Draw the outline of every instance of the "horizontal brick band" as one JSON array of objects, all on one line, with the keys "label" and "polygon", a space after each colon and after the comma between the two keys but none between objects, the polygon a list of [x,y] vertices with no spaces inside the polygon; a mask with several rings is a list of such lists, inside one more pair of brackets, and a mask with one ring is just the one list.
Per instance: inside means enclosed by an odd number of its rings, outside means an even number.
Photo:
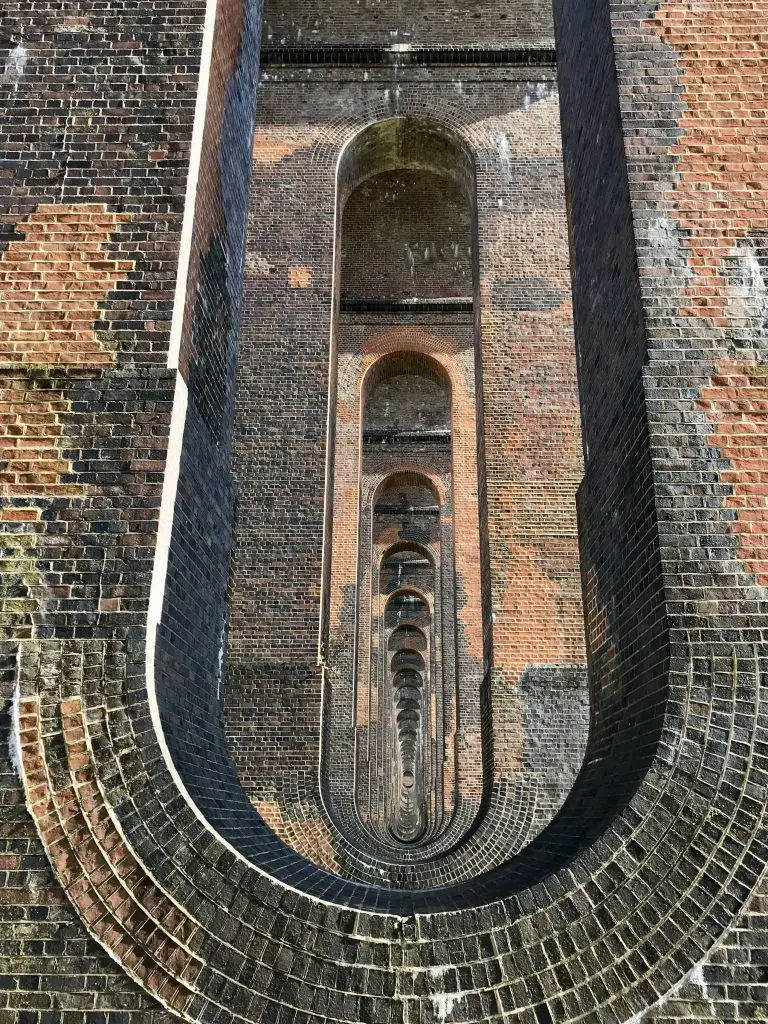
[{"label": "horizontal brick band", "polygon": [[310,66],[442,66],[554,66],[556,62],[554,47],[463,47],[453,46],[431,47],[406,44],[395,44],[387,46],[295,46],[287,45],[262,47],[260,60],[263,67],[299,65]]}]

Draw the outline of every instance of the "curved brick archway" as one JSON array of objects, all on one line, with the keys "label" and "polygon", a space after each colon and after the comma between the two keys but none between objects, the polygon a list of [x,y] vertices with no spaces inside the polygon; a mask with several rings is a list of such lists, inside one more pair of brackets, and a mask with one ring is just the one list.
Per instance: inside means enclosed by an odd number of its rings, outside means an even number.
[{"label": "curved brick archway", "polygon": [[[254,212],[250,243],[266,263],[278,268],[281,255],[263,255],[263,230],[284,215],[294,224],[297,211],[280,207],[287,173],[299,188],[309,181],[318,203],[298,220],[308,248],[307,289],[285,293],[279,277],[260,274],[246,285],[250,304],[275,311],[268,323],[259,320],[249,335],[257,357],[243,371],[249,420],[264,415],[260,382],[266,357],[275,360],[270,376],[279,381],[284,370],[278,347],[267,357],[264,349],[305,316],[307,302],[318,303],[306,336],[311,336],[313,358],[325,359],[326,332],[333,325],[323,298],[333,286],[332,205],[340,159],[357,168],[356,144],[363,148],[363,178],[383,160],[412,159],[406,126],[413,119],[416,139],[425,131],[438,149],[438,159],[459,161],[462,182],[479,174],[480,257],[479,298],[484,373],[490,372],[494,382],[482,392],[494,402],[493,468],[485,474],[469,467],[476,428],[473,403],[461,400],[461,424],[468,442],[462,455],[481,492],[490,478],[496,490],[493,546],[496,627],[503,641],[494,650],[494,671],[489,673],[490,616],[468,606],[459,614],[467,658],[480,663],[480,716],[468,714],[457,760],[475,772],[473,791],[460,795],[457,809],[436,853],[452,852],[424,872],[412,864],[419,855],[402,850],[393,862],[366,843],[364,823],[357,825],[351,800],[340,815],[307,784],[307,757],[289,768],[283,753],[294,745],[293,711],[275,707],[263,729],[242,727],[238,699],[253,707],[252,718],[264,717],[258,673],[269,673],[269,691],[283,691],[285,671],[313,709],[321,704],[312,635],[307,634],[301,680],[297,681],[296,662],[278,670],[270,659],[297,642],[287,618],[281,639],[254,624],[274,620],[274,613],[248,602],[249,567],[263,558],[255,535],[243,539],[241,584],[233,599],[235,625],[244,635],[230,642],[230,666],[237,658],[236,687],[228,711],[238,723],[230,731],[239,772],[257,808],[295,849],[314,860],[316,829],[325,830],[320,862],[353,878],[417,888],[454,881],[499,864],[538,833],[560,808],[584,755],[587,701],[573,495],[581,464],[576,423],[575,386],[565,295],[553,288],[530,322],[515,323],[513,311],[531,300],[495,293],[500,238],[513,245],[499,187],[514,200],[517,182],[504,180],[506,151],[493,149],[498,131],[519,114],[479,119],[439,93],[403,88],[395,118],[390,103],[375,92],[339,125],[324,122],[319,135],[312,120],[287,130],[278,111],[257,129],[255,157],[264,195],[262,219]],[[351,348],[362,343],[366,359],[401,348],[436,353],[453,376],[456,395],[478,389],[482,375],[471,356],[472,316],[416,330],[393,321],[389,330],[371,330],[343,309],[337,342],[343,351],[337,367],[333,357],[330,389],[343,404],[334,435],[353,447],[361,381]],[[521,379],[518,393],[509,394],[496,364],[509,357],[507,336],[521,330],[520,352],[531,375],[557,372],[553,414],[533,415],[520,428],[517,410],[529,397],[529,384]],[[471,507],[474,484],[456,489],[465,506],[456,510],[470,526],[457,531],[469,569],[459,603],[461,609],[465,594],[490,606],[488,573],[472,578],[488,556],[477,549]],[[343,462],[349,473],[333,475],[334,515],[325,524],[352,522],[357,508],[357,460],[350,454]],[[322,587],[326,602],[335,597],[331,620],[354,618],[354,556],[348,552],[335,560],[346,568],[347,586]],[[526,740],[524,718],[547,715],[552,745],[546,750]],[[541,223],[526,216],[513,228],[523,254],[534,245]],[[533,485],[522,453],[531,442],[549,451]],[[551,274],[567,276],[563,209],[551,227],[561,242]],[[241,475],[256,480],[266,457],[241,448]],[[550,759],[565,748],[568,764],[552,787],[542,783]],[[350,740],[333,744],[338,764],[353,764]],[[545,185],[547,209],[560,199],[560,178]],[[312,378],[315,423],[326,400]],[[302,562],[319,574],[318,552],[302,550]],[[280,760],[259,754],[279,734]],[[533,543],[544,506],[549,520],[547,533]],[[255,520],[273,512],[255,502],[246,513]],[[311,584],[300,578],[292,599],[301,602]],[[480,723],[493,723],[493,755]],[[511,453],[519,464],[511,481],[507,467]],[[315,607],[304,607],[302,621],[314,622]],[[475,851],[456,854],[465,835]],[[344,793],[353,789],[345,776],[339,786]],[[311,719],[303,728],[308,735],[317,727]],[[525,96],[515,92],[514,105],[525,103]],[[308,461],[295,471],[310,474]],[[296,577],[292,562],[283,571]],[[538,277],[525,287],[542,287]],[[546,89],[535,94],[548,103]]]},{"label": "curved brick archway", "polygon": [[[180,335],[182,376],[125,362],[112,378],[100,362],[58,388],[73,396],[68,431],[105,412],[120,422],[128,387],[145,390],[138,416],[160,415],[166,432],[176,397],[169,456],[131,441],[131,463],[120,483],[114,465],[76,469],[85,459],[69,459],[86,498],[107,494],[102,507],[67,494],[70,523],[122,500],[160,526],[159,537],[102,572],[97,614],[50,636],[42,612],[31,612],[37,633],[18,639],[15,733],[28,806],[58,881],[86,927],[136,983],[173,1013],[191,1021],[549,1022],[653,1019],[655,1003],[674,1004],[673,990],[725,935],[758,885],[765,863],[765,596],[753,533],[742,528],[759,507],[751,437],[764,437],[759,396],[739,391],[762,386],[762,348],[733,350],[733,330],[722,314],[739,297],[728,291],[699,316],[691,309],[713,275],[707,271],[689,288],[697,264],[668,214],[675,191],[664,176],[685,151],[685,127],[642,151],[647,96],[675,120],[665,86],[660,96],[653,69],[669,67],[675,52],[659,43],[658,23],[675,39],[676,7],[653,25],[634,4],[557,9],[581,392],[587,463],[579,504],[594,713],[586,763],[563,810],[520,854],[460,885],[408,891],[354,882],[312,864],[287,847],[257,818],[228,761],[215,696],[225,595],[231,488],[218,469],[228,421],[221,409],[232,351],[223,343],[238,312],[233,278],[243,206],[233,209],[218,158],[202,166],[196,238],[191,255],[188,320]],[[209,79],[219,150],[251,125],[239,104],[247,90],[255,17],[222,7],[220,26],[229,27],[235,60]],[[158,634],[108,616],[147,614],[146,564],[152,556],[165,604],[149,610]],[[698,44],[705,52],[719,30],[692,7],[682,18],[705,20]],[[53,515],[45,487],[19,506]],[[125,244],[124,226],[115,221],[103,246]],[[159,518],[160,462],[165,476],[167,520]],[[209,704],[195,704],[199,679],[208,687]],[[625,168],[622,142],[642,153]],[[202,653],[191,656],[184,644],[197,633]],[[105,313],[135,300],[106,297]],[[743,198],[738,189],[727,196],[735,212]],[[740,1008],[754,1010],[755,996],[741,996]],[[612,34],[616,30],[619,73],[617,85]],[[216,522],[204,544],[202,525]]]}]

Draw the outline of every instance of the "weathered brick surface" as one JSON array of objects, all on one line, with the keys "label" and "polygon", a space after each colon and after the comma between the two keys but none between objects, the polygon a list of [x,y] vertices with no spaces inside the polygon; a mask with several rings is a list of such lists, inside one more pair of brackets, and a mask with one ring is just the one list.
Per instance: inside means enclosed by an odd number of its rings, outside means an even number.
[{"label": "weathered brick surface", "polygon": [[738,537],[738,554],[761,587],[768,585],[768,547],[766,536],[768,521],[768,474],[764,457],[768,446],[768,368],[757,362],[724,361],[717,364],[710,384],[702,389],[698,404],[705,409],[707,420],[715,427],[709,441],[729,464],[720,473],[721,482],[731,484],[731,493],[725,497],[725,507],[735,511],[736,517],[730,528]]},{"label": "weathered brick surface", "polygon": [[[187,276],[170,330],[201,44],[203,5],[105,8],[84,1],[71,10],[12,7],[3,86],[9,100],[0,187],[4,215],[0,268],[26,296],[9,317],[9,479],[3,497],[4,697],[18,688],[2,796],[0,1021],[34,1024],[153,1021],[427,1024],[766,1020],[766,589],[764,548],[765,98],[761,4],[590,0],[555,4],[585,469],[578,509],[592,717],[583,770],[572,724],[584,711],[573,517],[565,508],[579,470],[555,98],[544,66],[483,65],[472,78],[456,54],[423,66],[375,49],[396,27],[427,47],[455,41],[458,16],[467,46],[541,40],[537,11],[520,4],[507,34],[500,4],[433,10],[374,5],[272,7],[267,18],[294,48],[263,76],[240,373],[234,376],[260,10],[223,1],[213,39],[213,65]],[[431,861],[402,853],[385,880],[364,836],[318,804],[317,762],[346,751],[321,747],[321,682],[315,658],[322,614],[323,542],[334,536],[324,507],[327,397],[355,381],[331,361],[335,160],[359,127],[396,115],[431,116],[462,138],[478,159],[478,350],[478,535],[456,538],[477,553],[478,585],[456,580],[482,614],[458,618],[457,646],[494,662],[478,697],[483,743],[466,750],[490,779],[477,830]],[[347,342],[375,358],[371,315],[400,336],[441,337],[436,355],[455,360],[468,334],[450,328],[399,323],[391,310],[344,310]],[[81,241],[83,261],[102,272],[62,294],[52,224],[90,204],[96,229]],[[298,47],[316,43],[357,43],[356,64],[303,67]],[[147,610],[167,550],[168,569],[154,660],[147,664]],[[445,524],[467,493],[446,502],[449,473],[436,454],[431,471]],[[31,235],[46,258],[27,273],[19,257]],[[437,599],[436,583],[421,569],[410,581]],[[541,768],[554,750],[569,780]],[[382,511],[376,537],[390,543],[394,528]],[[235,559],[228,575],[236,481]],[[234,445],[230,437],[236,386],[239,406]],[[551,637],[526,626],[557,621]],[[356,598],[336,603],[341,623]],[[363,153],[369,171],[383,151]]]},{"label": "weathered brick surface", "polygon": [[[166,365],[206,5],[108,9],[83,1],[63,11],[45,3],[4,8],[2,220],[0,251],[0,364],[3,609],[2,701],[5,717],[16,674],[19,642],[77,637],[143,638],[175,377]],[[9,768],[4,754],[2,985],[0,1012],[8,1021],[163,1021],[168,1016],[150,996],[152,970],[166,955],[162,948],[153,949],[138,986],[91,937],[109,946],[118,933],[98,929],[85,911],[86,930],[50,874],[23,801],[17,763]],[[221,12],[228,47],[219,39],[209,93],[220,101],[206,137],[208,172],[202,168],[196,243],[203,253],[211,246],[211,225],[225,236],[218,252],[229,253],[235,268],[225,302],[232,320],[239,288],[237,248],[245,217],[235,188],[225,187],[231,217],[207,198],[212,178],[239,177],[236,147],[228,146],[229,173],[219,160],[222,134],[238,138],[249,153],[252,67],[238,81],[233,71],[241,41],[258,28],[258,16],[236,4]],[[191,384],[208,345],[221,347],[216,325],[205,327],[206,343],[181,360]],[[73,885],[100,867],[97,848],[82,846],[82,860],[68,866]],[[204,267],[194,281],[207,298],[220,286],[221,275]],[[207,406],[225,417],[219,392]],[[239,90],[240,110],[230,95]]]},{"label": "weathered brick surface", "polygon": [[294,0],[268,0],[264,15],[264,41],[267,46],[309,46],[345,44],[351,46],[406,44],[433,46],[446,45],[506,46],[521,43],[551,42],[552,32],[551,6],[539,0],[523,0],[513,5],[501,0],[479,0],[471,5],[448,2],[437,9],[429,0],[402,0],[385,4],[375,0],[344,0],[331,4],[316,0],[299,3]]},{"label": "weathered brick surface", "polygon": [[[753,173],[762,152],[764,115],[755,110],[754,97],[765,95],[765,64],[759,39],[746,29],[755,15],[740,5],[660,4],[657,10],[619,2],[598,13],[589,4],[555,9],[559,40],[571,40],[561,52],[561,83],[575,83],[563,91],[566,164],[572,198],[574,290],[582,404],[601,401],[600,382],[609,386],[628,426],[617,430],[621,415],[586,416],[588,461],[582,501],[586,553],[585,582],[591,671],[615,697],[611,728],[619,736],[620,705],[628,700],[651,724],[659,692],[653,680],[663,678],[679,644],[708,644],[713,658],[726,636],[755,644],[753,658],[762,658],[764,637],[757,625],[763,603],[761,568],[762,391],[761,232],[765,214],[765,178]],[[757,964],[760,958],[759,896],[677,996],[643,1017],[650,1020],[761,1019],[766,1011]],[[594,516],[612,474],[630,503],[617,524]],[[655,622],[661,660],[632,636],[643,618]],[[629,187],[623,183],[618,133],[604,146],[594,146],[610,124],[622,125]],[[592,342],[607,335],[620,339],[612,365]],[[631,562],[644,570],[628,578],[626,552],[644,543],[648,554]],[[600,206],[591,206],[583,182],[601,181]],[[637,432],[649,433],[648,456],[638,462]],[[588,78],[579,70],[588,52],[595,63]],[[639,410],[645,392],[645,412],[630,425],[631,408]],[[611,554],[625,548],[621,563]],[[656,518],[658,535],[648,531]]]},{"label": "weathered brick surface", "polygon": [[[378,640],[370,628],[372,577],[358,537],[368,535],[367,503],[385,471],[426,468],[450,496],[452,520],[439,556],[452,580],[442,598],[456,603],[443,644],[438,670],[457,694],[441,691],[436,752],[445,848],[456,843],[477,817],[485,789],[496,787],[485,827],[474,840],[493,863],[539,831],[560,805],[534,770],[524,723],[526,701],[540,698],[519,686],[526,667],[583,665],[583,632],[575,522],[575,490],[581,471],[557,106],[552,71],[399,68],[395,91],[388,71],[361,68],[353,79],[334,68],[270,68],[261,85],[254,154],[253,210],[246,262],[246,294],[235,447],[239,500],[233,566],[225,717],[238,772],[257,806],[277,803],[298,821],[322,820],[317,777],[321,692],[316,660],[319,631],[326,645],[325,752],[321,780],[337,826],[354,834],[370,862],[374,849],[351,819],[366,818],[387,790],[386,688],[377,681]],[[431,354],[451,381],[453,422],[449,476],[435,454],[360,455],[362,381],[379,356],[400,351]],[[426,202],[435,180],[389,170],[396,147],[446,176],[464,146],[478,172],[458,171],[444,209]],[[479,377],[471,316],[461,310],[413,313],[365,307],[373,301],[471,299],[477,291]],[[397,116],[440,117],[449,141],[391,130],[359,134],[367,119]],[[334,432],[333,491],[325,569],[322,563],[325,433],[329,373]],[[335,172],[342,151],[338,291],[342,306],[329,367],[327,339],[332,329]],[[575,721],[560,717],[557,728],[570,737],[569,773],[578,766],[585,739],[584,706]],[[463,250],[471,241],[468,193],[479,236],[475,276]],[[477,856],[457,854],[446,874],[477,871]],[[422,851],[389,851],[395,860],[430,862],[429,845]],[[352,848],[349,872],[374,877]],[[326,625],[321,624],[318,585],[325,570]],[[296,289],[296,267],[310,270],[307,288]],[[477,419],[482,409],[484,459],[478,455]],[[283,601],[274,601],[273,580],[281,580]],[[346,123],[333,122],[343,106]]]}]

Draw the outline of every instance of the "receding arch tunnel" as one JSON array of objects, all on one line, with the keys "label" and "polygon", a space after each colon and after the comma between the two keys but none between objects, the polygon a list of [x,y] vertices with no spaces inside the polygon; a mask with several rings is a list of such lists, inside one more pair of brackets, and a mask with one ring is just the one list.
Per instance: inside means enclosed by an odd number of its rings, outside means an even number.
[{"label": "receding arch tunnel", "polygon": [[[48,215],[81,229],[124,285],[87,306],[89,365],[13,377],[61,406],[55,475],[18,502],[24,585],[46,594],[14,647],[13,756],[56,881],[31,901],[72,902],[87,933],[105,947],[139,989],[188,1021],[433,1020],[458,1024],[641,1019],[686,982],[707,1012],[725,1001],[705,985],[712,948],[741,970],[737,919],[765,870],[766,647],[755,627],[764,575],[754,537],[741,530],[753,491],[734,437],[763,435],[759,417],[729,408],[732,392],[765,384],[760,346],[744,349],[744,259],[755,239],[727,236],[728,257],[702,255],[703,233],[690,219],[686,122],[638,147],[633,117],[650,109],[671,125],[699,100],[686,84],[658,93],[659,54],[668,76],[677,18],[628,2],[612,25],[609,5],[556,4],[577,359],[572,355],[563,194],[552,53],[503,51],[512,68],[483,68],[482,81],[444,88],[464,50],[441,66],[434,53],[387,49],[370,82],[321,61],[302,69],[300,51],[264,76],[254,148],[247,109],[255,79],[259,16],[254,4],[224,40],[209,33],[211,105],[191,183],[183,241],[171,216],[148,245],[145,225],[158,222],[155,170],[132,151],[123,169],[141,169],[129,216],[94,198],[116,186],[113,160],[82,203],[97,161],[62,179],[60,201],[37,206],[1,255],[6,268],[34,242],[45,257]],[[168,279],[145,281],[167,238],[183,252],[169,367],[158,365],[165,337],[142,318],[168,305]],[[391,208],[391,274],[385,245],[368,273],[360,265],[366,210],[380,227]],[[107,429],[115,459],[77,461],[59,440]],[[52,551],[70,558],[77,599],[46,592],[45,563]],[[575,628],[582,574],[591,695],[586,752],[584,642]],[[721,194],[738,232],[755,219],[740,195]],[[12,63],[26,131],[35,118],[23,69]],[[113,257],[129,240],[153,255],[130,271]],[[579,463],[573,370],[577,360],[586,464]],[[570,499],[580,478],[580,566]],[[690,10],[687,28],[712,30],[705,12]],[[411,196],[419,237],[402,236]],[[244,187],[251,160],[257,169],[248,217]],[[123,325],[118,345],[90,323]],[[361,744],[370,738],[374,772],[362,772]],[[173,126],[174,153],[186,154],[190,139]],[[438,179],[447,182],[445,207],[433,209]],[[133,47],[122,66],[136,85]],[[185,73],[172,90],[191,100]],[[247,275],[240,331],[240,267]]]},{"label": "receding arch tunnel", "polygon": [[[476,331],[472,323],[463,357],[469,360],[470,382],[460,357],[423,335],[413,318],[415,309],[428,317],[446,305],[473,320],[477,278],[474,162],[463,141],[434,122],[405,118],[374,123],[355,136],[340,155],[337,179],[337,305],[332,356],[340,384],[328,395],[336,435],[328,457],[334,504],[325,511],[330,521],[325,574],[328,609],[322,625],[327,686],[324,708],[326,804],[338,807],[338,828],[355,831],[355,822],[345,823],[347,793],[355,791],[354,815],[375,843],[383,835],[407,842],[411,859],[416,841],[433,845],[453,827],[452,844],[478,813],[483,781],[478,764],[459,755],[463,731],[481,733],[480,692],[486,653],[470,649],[466,633],[486,634],[487,603],[482,600],[477,424],[479,393],[474,382]],[[426,630],[422,650],[429,665],[421,678],[423,705],[404,716],[392,705],[387,650],[405,626],[392,631],[391,615]],[[345,753],[336,766],[333,755],[347,748],[336,724],[351,712],[355,758],[349,774]],[[402,337],[396,350],[376,344],[369,322],[371,314]],[[391,596],[394,589],[415,587],[423,597]],[[388,840],[381,852],[387,857],[397,856]],[[356,437],[349,417],[359,408]],[[456,544],[457,515],[464,544]]]},{"label": "receding arch tunnel", "polygon": [[[489,601],[481,575],[488,542],[482,537],[483,500],[481,368],[476,347],[478,316],[476,279],[470,296],[448,296],[471,304],[469,319],[460,325],[469,341],[469,356],[454,357],[445,329],[408,323],[414,310],[390,308],[382,348],[360,349],[355,387],[348,367],[332,366],[331,381],[344,381],[344,400],[355,413],[351,433],[334,397],[337,421],[329,439],[330,497],[336,502],[346,483],[338,479],[351,452],[352,519],[328,507],[324,575],[324,731],[319,792],[305,791],[310,817],[318,815],[353,879],[359,850],[369,859],[375,851],[385,869],[405,884],[375,897],[368,895],[369,878],[337,882],[364,906],[372,897],[393,907],[470,904],[493,893],[523,887],[545,876],[591,842],[632,795],[645,773],[638,752],[652,758],[660,719],[638,723],[624,689],[604,685],[603,651],[593,642],[592,725],[586,763],[559,815],[515,855],[503,855],[483,872],[468,875],[461,865],[463,845],[482,846],[486,829],[501,827],[494,778],[494,706],[486,691],[490,654]],[[452,179],[460,183],[471,209],[472,162],[463,143],[445,144],[446,131],[429,123],[400,120],[364,131],[346,148],[339,175],[339,195],[350,197],[362,181],[375,182],[379,165],[392,174],[403,159],[414,174],[423,170],[409,157],[416,137],[438,140],[430,173],[445,174],[450,153]],[[263,862],[265,849],[275,870],[296,873],[310,886],[334,887],[330,881],[307,882],[313,875],[272,833],[282,836],[281,822],[262,810],[268,829],[249,810],[234,776],[231,805],[240,807],[236,834],[201,788],[194,756],[177,744],[175,757],[191,791],[216,825],[245,855]],[[338,742],[340,723],[363,719],[371,735],[371,706],[360,702],[361,658],[382,678],[375,705],[378,731],[368,753],[360,753],[359,738]],[[369,595],[366,613],[351,603],[343,582],[334,597],[333,565],[340,538],[354,554],[355,590]],[[469,785],[463,795],[457,737],[472,715],[488,730],[470,761]],[[358,311],[342,280],[336,334],[340,357]],[[334,757],[348,769],[360,764],[381,765],[381,796],[355,771],[333,774]],[[334,636],[344,607],[358,630],[344,641],[340,663],[333,669]],[[230,773],[221,739],[207,727],[213,741],[206,749],[220,752],[219,779]],[[461,446],[462,509],[457,508],[457,444]],[[348,710],[338,714],[338,693],[350,686]],[[334,779],[340,798],[324,792],[324,774]],[[592,600],[600,601],[586,574],[588,619]],[[475,679],[464,709],[460,689],[471,678]],[[377,166],[376,149],[383,145],[390,156]],[[429,875],[412,859],[419,846]],[[469,264],[477,263],[476,242],[470,242]],[[467,592],[467,577],[477,572],[477,584]],[[343,521],[352,527],[345,540],[338,527]],[[466,288],[462,248],[459,283]],[[394,290],[385,297],[390,306],[400,301]],[[360,643],[360,628],[370,634],[367,643]],[[343,265],[343,216],[339,243]],[[457,513],[464,516],[457,541]],[[370,314],[370,295],[361,314]],[[369,568],[359,558],[368,550]],[[476,217],[469,238],[477,237]],[[361,499],[360,478],[368,489]]]},{"label": "receding arch tunnel", "polygon": [[[83,155],[79,132],[109,119],[102,69],[123,84],[138,125],[163,123],[166,158],[111,135],[108,158],[71,161],[50,202],[49,161],[21,160],[13,191],[19,217],[1,255],[7,278],[58,314],[60,250],[88,239],[111,293],[76,274],[59,369],[38,363],[39,333],[10,337],[11,387],[48,441],[49,473],[12,498],[13,600],[27,587],[14,644],[13,747],[32,820],[56,881],[11,897],[25,938],[63,914],[76,942],[96,939],[132,982],[112,986],[144,1015],[163,1009],[191,1021],[439,1020],[458,1024],[638,1019],[680,1010],[679,993],[704,1013],[754,1009],[754,995],[708,988],[708,965],[744,972],[741,921],[765,871],[766,642],[756,629],[765,575],[756,534],[741,529],[758,507],[738,437],[764,437],[760,416],[740,398],[764,385],[755,189],[722,190],[692,133],[716,52],[753,32],[754,11],[733,7],[727,26],[691,5],[681,40],[677,10],[557,1],[556,24],[573,286],[569,282],[554,54],[529,30],[523,50],[504,48],[469,81],[466,49],[384,47],[366,79],[370,47],[355,48],[341,73],[337,49],[276,55],[261,83],[257,140],[250,145],[261,8],[209,3],[201,57],[197,9],[169,10],[163,27],[185,41],[176,57],[126,8],[129,49],[89,31],[87,51],[42,34],[58,61],[29,60],[20,43],[10,58],[19,148],[59,115],[35,107],[43,76],[78,67],[78,101],[94,124],[68,124],[63,152]],[[364,223],[352,231],[345,264],[339,202],[381,227],[391,197],[393,266],[360,267]],[[383,374],[370,438],[363,427],[366,371],[404,355],[436,371]],[[137,53],[178,68],[167,92],[136,71]],[[53,290],[33,288],[13,261],[32,247]],[[714,220],[691,219],[691,195],[718,186]],[[360,735],[377,727],[375,768],[362,785]],[[345,675],[333,632],[356,616]],[[364,666],[380,680],[375,719],[358,680]],[[168,334],[169,260],[180,261],[175,320]],[[706,107],[705,124],[732,131],[728,101]],[[390,443],[411,447],[378,478],[376,459]],[[403,237],[409,195],[418,197],[418,238]],[[491,3],[463,25],[469,39],[499,11]],[[193,132],[193,67],[208,53]],[[412,394],[415,424],[389,414]],[[46,999],[52,977],[24,954],[33,972]],[[578,458],[576,364],[586,463]],[[438,178],[450,184],[444,209],[433,210]],[[184,230],[180,233],[177,199],[189,177]],[[579,564],[571,498],[579,481]],[[718,64],[718,97],[738,90]],[[642,139],[650,116],[670,129]],[[158,96],[180,101],[172,124]],[[582,580],[587,639],[578,633]],[[92,436],[105,444],[97,459],[83,441]],[[541,769],[558,750],[559,774]],[[585,715],[585,648],[591,700]]]}]

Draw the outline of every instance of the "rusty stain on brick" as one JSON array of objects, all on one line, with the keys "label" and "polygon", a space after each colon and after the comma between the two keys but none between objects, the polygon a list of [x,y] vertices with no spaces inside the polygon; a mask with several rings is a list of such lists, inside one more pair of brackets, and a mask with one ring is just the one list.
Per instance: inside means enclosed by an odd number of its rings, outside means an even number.
[{"label": "rusty stain on brick", "polygon": [[253,805],[265,822],[288,846],[307,859],[318,864],[328,871],[339,872],[339,865],[329,827],[321,817],[293,817],[289,819],[284,814],[279,802],[252,800]]},{"label": "rusty stain on brick", "polygon": [[270,165],[276,164],[291,156],[299,150],[307,148],[312,145],[315,133],[307,135],[306,130],[296,134],[293,138],[284,130],[276,131],[267,127],[258,129],[255,134],[253,149],[254,160],[257,164]]},{"label": "rusty stain on brick", "polygon": [[0,484],[6,496],[47,496],[73,494],[82,488],[63,477],[73,474],[71,464],[61,455],[65,418],[70,410],[70,401],[58,381],[47,382],[47,374],[56,370],[69,372],[111,367],[116,353],[99,332],[103,303],[134,268],[134,262],[112,258],[108,248],[111,237],[130,216],[110,211],[104,203],[44,204],[14,228],[23,238],[13,241],[0,256]]},{"label": "rusty stain on brick", "polygon": [[6,251],[0,254],[0,369],[31,366],[66,367],[109,366],[115,356],[98,336],[98,322],[102,317],[99,306],[134,267],[133,262],[111,258],[107,248],[110,238],[130,216],[112,212],[103,203],[41,205],[29,217],[14,226],[23,239],[11,241]]}]

